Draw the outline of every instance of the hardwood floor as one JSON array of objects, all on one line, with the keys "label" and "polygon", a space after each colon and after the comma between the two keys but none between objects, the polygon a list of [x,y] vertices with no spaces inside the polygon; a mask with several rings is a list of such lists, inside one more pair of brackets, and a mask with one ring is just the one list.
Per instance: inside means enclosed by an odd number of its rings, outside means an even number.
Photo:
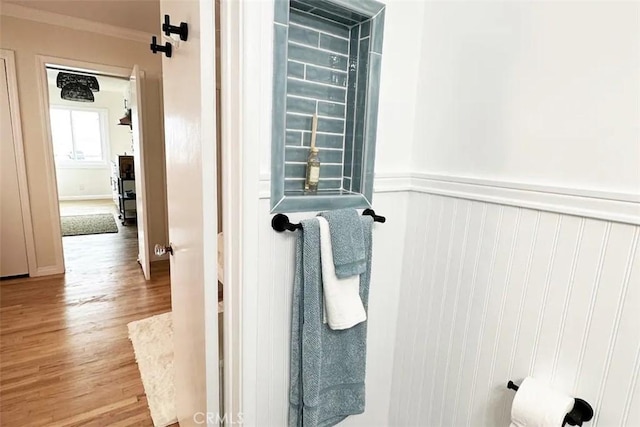
[{"label": "hardwood floor", "polygon": [[170,280],[168,262],[153,263],[151,282],[146,282],[136,261],[137,243],[135,226],[121,226],[118,220],[119,233],[68,237],[63,238],[67,273],[59,276],[1,281],[0,289],[0,425],[5,426],[107,426],[152,425],[143,388],[127,331],[127,323],[171,310]]}]

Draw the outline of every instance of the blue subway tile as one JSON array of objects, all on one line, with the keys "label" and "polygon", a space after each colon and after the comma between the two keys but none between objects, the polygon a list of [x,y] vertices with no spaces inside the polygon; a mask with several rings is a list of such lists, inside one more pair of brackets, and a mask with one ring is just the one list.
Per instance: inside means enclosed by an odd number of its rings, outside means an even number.
[{"label": "blue subway tile", "polygon": [[342,87],[346,87],[347,83],[347,74],[343,72],[332,71],[324,68],[315,67],[311,65],[306,65],[306,80],[338,86]]},{"label": "blue subway tile", "polygon": [[318,114],[320,115],[334,117],[345,118],[345,105],[332,103],[328,102],[320,101],[317,106]]},{"label": "blue subway tile", "polygon": [[304,64],[292,61],[288,61],[287,70],[287,75],[290,76],[304,79]]},{"label": "blue subway tile", "polygon": [[374,0],[331,0],[331,2],[337,6],[346,8],[354,13],[369,17],[375,16],[379,12],[386,6],[382,3]]},{"label": "blue subway tile", "polygon": [[289,79],[287,83],[288,94],[314,98],[325,101],[335,101],[343,103],[345,102],[346,89],[342,88],[334,87],[303,81]]},{"label": "blue subway tile", "polygon": [[347,177],[344,177],[343,180],[343,188],[348,191],[351,191],[351,179]]},{"label": "blue subway tile", "polygon": [[288,114],[286,116],[286,128],[289,130],[298,130],[311,131],[312,121],[311,116],[302,116],[298,115]]},{"label": "blue subway tile", "polygon": [[294,25],[289,27],[289,40],[308,45],[315,47],[318,47],[320,34],[316,31],[300,27]]},{"label": "blue subway tile", "polygon": [[302,132],[294,131],[286,131],[285,145],[290,146],[301,146],[302,144]]},{"label": "blue subway tile", "polygon": [[285,117],[287,82],[286,72],[287,62],[287,46],[286,42],[287,36],[287,27],[279,24],[274,24],[273,77],[272,116],[272,127],[271,168],[272,186],[271,184],[272,207],[281,199],[284,192],[282,179],[284,175],[284,145],[286,137],[285,130]]},{"label": "blue subway tile", "polygon": [[[306,174],[306,164],[298,164],[287,163],[285,166],[285,178],[305,178]],[[337,178],[341,179],[342,175],[342,167],[339,165],[323,165],[321,162],[320,173],[320,178]]]},{"label": "blue subway tile", "polygon": [[302,45],[289,44],[288,51],[289,59],[297,60],[298,61],[322,66],[338,70],[346,71],[348,62],[347,57],[330,53],[309,47],[301,46]]},{"label": "blue subway tile", "polygon": [[318,102],[312,99],[302,98],[287,96],[286,105],[286,112],[293,112],[309,114],[314,114],[316,111],[316,103]]},{"label": "blue subway tile", "polygon": [[[290,130],[296,130],[311,131],[312,127],[312,116],[307,116],[292,114],[287,114],[286,121],[286,128]],[[324,132],[340,134],[344,131],[344,119],[332,119],[322,117],[318,119],[318,123],[317,132]]]},{"label": "blue subway tile", "polygon": [[306,4],[306,3],[294,0],[290,0],[290,5],[292,9],[297,9],[303,11],[309,11],[315,7],[312,5]]},{"label": "blue subway tile", "polygon": [[[316,136],[316,146],[319,148],[336,148],[343,149],[344,137],[341,135],[328,134],[318,133]],[[304,132],[303,137],[303,146],[310,146],[310,140],[311,132]]]},{"label": "blue subway tile", "polygon": [[308,27],[342,37],[347,38],[350,30],[345,26],[319,16],[298,11],[294,9],[290,11],[289,19],[291,24],[296,24]]},{"label": "blue subway tile", "polygon": [[[304,187],[305,179],[289,179],[285,181],[285,192],[292,193],[298,192],[302,193],[304,191]],[[318,184],[318,190],[336,190],[340,189],[341,184],[341,180],[337,179],[321,179]]]},{"label": "blue subway tile", "polygon": [[364,38],[370,35],[370,32],[371,20],[367,20],[360,25],[360,38]]},{"label": "blue subway tile", "polygon": [[326,34],[320,34],[319,44],[320,48],[330,50],[337,53],[348,54],[349,52],[349,41],[345,39],[339,38],[334,37]]},{"label": "blue subway tile", "polygon": [[317,16],[323,17],[335,22],[343,24],[348,27],[350,27],[357,24],[359,22],[353,19],[352,19],[346,14],[342,14],[334,13],[324,9],[317,8],[310,12]]},{"label": "blue subway tile", "polygon": [[[286,147],[285,154],[285,162],[306,162],[310,152],[309,147]],[[342,163],[343,155],[341,150],[328,150],[320,148],[318,154],[321,163]]]},{"label": "blue subway tile", "polygon": [[[350,4],[346,6],[344,5],[337,4],[333,1],[321,0],[313,0],[313,4],[318,8],[343,18],[343,19],[347,19],[353,24],[348,24],[351,26],[368,19],[369,16],[358,13],[352,8]],[[312,3],[309,0],[308,3]]]},{"label": "blue subway tile", "polygon": [[384,9],[372,20],[371,27],[371,38],[372,40],[371,51],[381,54],[383,45],[384,27],[385,11]]},{"label": "blue subway tile", "polygon": [[281,24],[287,24],[289,20],[289,0],[274,0],[274,21]]},{"label": "blue subway tile", "polygon": [[367,108],[365,120],[365,137],[363,149],[364,153],[363,158],[363,183],[361,192],[370,199],[373,192],[373,184],[375,157],[375,147],[376,143],[379,101],[380,74],[381,68],[381,56],[371,52],[369,60],[369,70],[367,102]]}]

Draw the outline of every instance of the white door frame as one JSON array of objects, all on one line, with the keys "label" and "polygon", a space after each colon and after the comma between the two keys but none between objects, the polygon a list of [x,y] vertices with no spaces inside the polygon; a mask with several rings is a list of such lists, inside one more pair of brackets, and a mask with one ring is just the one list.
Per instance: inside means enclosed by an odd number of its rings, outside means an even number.
[{"label": "white door frame", "polygon": [[28,187],[21,120],[14,51],[5,49],[0,49],[0,57],[4,62],[6,66],[6,71],[9,101],[9,111],[12,127],[13,139],[16,167],[18,175],[18,187],[20,198],[20,203],[26,248],[29,275],[33,277],[38,276],[36,255]]},{"label": "white door frame", "polygon": [[38,72],[38,86],[41,115],[46,158],[45,167],[46,183],[48,187],[48,192],[54,199],[49,205],[49,213],[53,229],[55,262],[54,266],[47,267],[45,271],[38,271],[38,275],[60,274],[65,272],[64,258],[62,242],[62,235],[60,221],[60,211],[56,171],[50,123],[49,104],[49,92],[47,74],[47,66],[59,67],[80,72],[104,75],[126,79],[130,79],[132,69],[121,67],[44,55],[36,55],[36,65]]}]

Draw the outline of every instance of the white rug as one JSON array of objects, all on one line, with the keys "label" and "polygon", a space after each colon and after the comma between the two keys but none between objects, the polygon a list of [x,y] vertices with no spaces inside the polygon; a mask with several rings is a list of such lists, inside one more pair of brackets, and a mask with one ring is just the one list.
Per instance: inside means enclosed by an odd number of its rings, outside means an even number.
[{"label": "white rug", "polygon": [[152,419],[155,427],[164,427],[177,422],[177,417],[175,403],[175,393],[173,355],[173,332],[171,312],[128,323],[129,338],[133,346]]}]

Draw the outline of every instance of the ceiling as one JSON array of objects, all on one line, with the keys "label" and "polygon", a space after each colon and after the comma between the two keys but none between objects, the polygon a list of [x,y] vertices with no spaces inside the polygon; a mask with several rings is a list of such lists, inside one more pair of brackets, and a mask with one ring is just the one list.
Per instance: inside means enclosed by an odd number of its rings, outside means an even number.
[{"label": "ceiling", "polygon": [[[124,94],[127,89],[129,85],[129,80],[127,79],[96,75],[100,87],[100,91],[109,92],[116,92],[122,94]],[[56,79],[57,75],[60,70],[51,69],[47,69],[47,76],[49,85],[56,86]],[[67,71],[70,72],[74,71]]]},{"label": "ceiling", "polygon": [[13,3],[21,6],[102,23],[148,33],[159,33],[161,24],[159,0],[2,0],[3,3]]}]

